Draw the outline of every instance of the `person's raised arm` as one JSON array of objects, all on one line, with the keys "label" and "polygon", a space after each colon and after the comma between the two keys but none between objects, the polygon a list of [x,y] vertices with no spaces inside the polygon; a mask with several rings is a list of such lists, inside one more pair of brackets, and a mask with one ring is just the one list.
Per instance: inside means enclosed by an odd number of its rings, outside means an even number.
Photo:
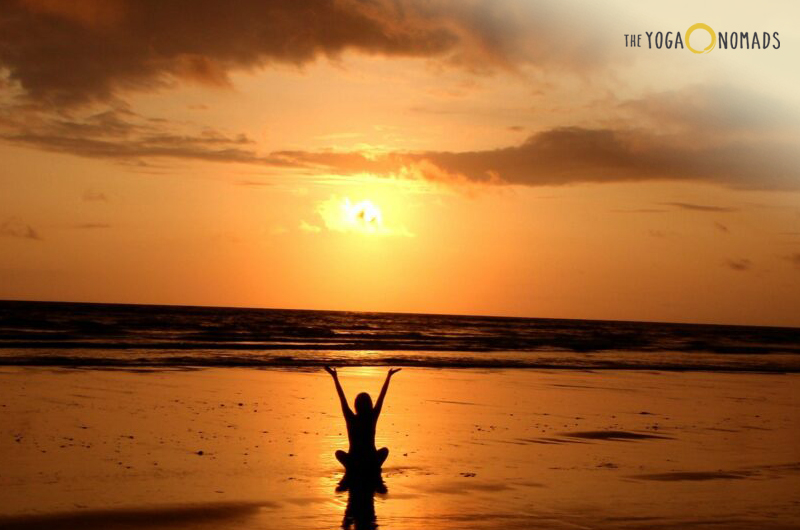
[{"label": "person's raised arm", "polygon": [[328,366],[323,367],[333,378],[344,416],[348,418],[354,415],[353,414],[346,399],[345,395],[338,379],[338,375],[336,369],[332,368]]},{"label": "person's raised arm", "polygon": [[388,388],[390,380],[393,375],[402,369],[398,368],[396,369],[390,369],[387,374],[386,378],[374,408],[374,421],[377,422],[378,417],[379,417]]}]

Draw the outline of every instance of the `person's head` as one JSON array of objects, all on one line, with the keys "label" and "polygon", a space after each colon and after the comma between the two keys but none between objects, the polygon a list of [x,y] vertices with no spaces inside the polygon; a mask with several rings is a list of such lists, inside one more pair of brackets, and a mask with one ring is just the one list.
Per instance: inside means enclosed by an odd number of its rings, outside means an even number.
[{"label": "person's head", "polygon": [[358,394],[355,400],[355,406],[356,414],[360,416],[368,416],[372,414],[373,410],[373,406],[371,398],[369,394],[365,392],[361,392],[363,393]]}]

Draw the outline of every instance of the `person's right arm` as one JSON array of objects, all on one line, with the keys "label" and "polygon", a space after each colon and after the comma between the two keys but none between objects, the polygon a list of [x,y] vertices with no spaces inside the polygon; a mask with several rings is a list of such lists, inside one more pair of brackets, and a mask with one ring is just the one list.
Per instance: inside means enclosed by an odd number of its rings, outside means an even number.
[{"label": "person's right arm", "polygon": [[337,370],[328,366],[325,366],[325,370],[331,375],[334,381],[336,389],[340,402],[343,414],[344,414],[345,418],[349,418],[353,416],[353,414],[350,408],[340,383],[338,379],[338,375]]}]

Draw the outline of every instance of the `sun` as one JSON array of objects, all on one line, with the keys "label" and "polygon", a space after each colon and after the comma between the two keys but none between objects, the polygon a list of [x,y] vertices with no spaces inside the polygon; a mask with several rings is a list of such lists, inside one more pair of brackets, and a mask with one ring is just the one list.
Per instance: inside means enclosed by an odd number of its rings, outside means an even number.
[{"label": "sun", "polygon": [[316,211],[321,218],[326,229],[331,231],[373,236],[413,236],[410,232],[403,226],[394,221],[391,227],[386,225],[383,209],[372,200],[366,199],[354,201],[347,197],[339,197],[334,195],[318,204]]},{"label": "sun", "polygon": [[372,202],[368,200],[364,200],[357,203],[352,203],[348,200],[345,200],[342,206],[345,224],[356,230],[371,233],[375,233],[383,230],[383,220],[380,208]]}]

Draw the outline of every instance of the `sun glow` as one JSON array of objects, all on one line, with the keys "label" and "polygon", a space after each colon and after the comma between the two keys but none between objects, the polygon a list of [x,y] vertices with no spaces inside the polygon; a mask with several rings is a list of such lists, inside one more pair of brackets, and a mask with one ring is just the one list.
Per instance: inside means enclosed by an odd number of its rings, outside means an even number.
[{"label": "sun glow", "polygon": [[344,232],[348,231],[366,234],[386,234],[390,231],[384,226],[382,213],[380,208],[370,200],[364,200],[357,202],[353,202],[347,197],[340,199],[333,197],[331,199],[322,203],[318,210],[324,221],[327,228]]},{"label": "sun glow", "polygon": [[380,229],[383,225],[381,212],[379,208],[369,200],[366,200],[353,204],[347,199],[343,205],[343,209],[348,223],[361,229],[367,231],[374,231]]}]

